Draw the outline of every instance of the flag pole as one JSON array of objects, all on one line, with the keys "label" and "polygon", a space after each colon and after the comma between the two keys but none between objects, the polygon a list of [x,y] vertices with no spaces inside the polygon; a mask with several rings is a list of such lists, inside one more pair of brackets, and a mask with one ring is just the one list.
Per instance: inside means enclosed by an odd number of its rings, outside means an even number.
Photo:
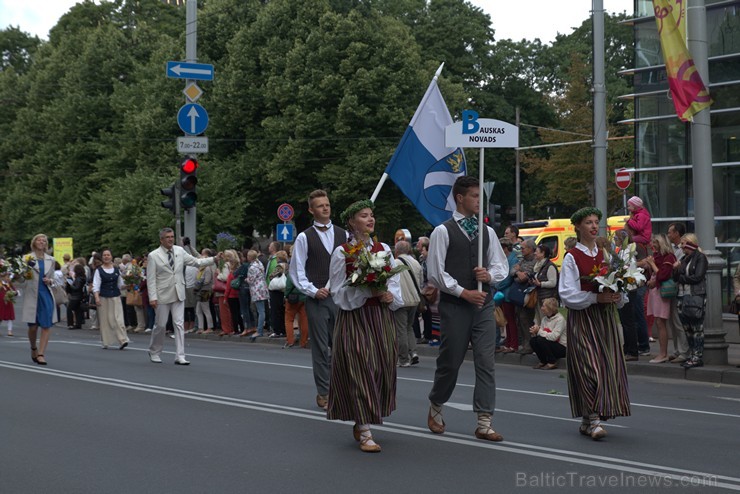
[{"label": "flag pole", "polygon": [[[420,109],[423,108],[431,92],[431,88],[437,81],[442,71],[444,66],[444,62],[442,62],[435,73],[432,81],[429,86],[416,111],[413,116],[409,126],[412,127],[416,119]],[[379,181],[370,199],[373,202],[375,202],[382,188],[388,177],[388,174],[384,172]],[[399,146],[404,142],[402,141]]]},{"label": "flag pole", "polygon": [[[485,226],[483,220],[483,208],[481,207],[479,201],[478,225],[479,229],[478,234],[478,267],[483,267],[483,233]],[[480,150],[479,182],[479,192],[481,187],[482,189],[484,178],[484,149],[486,148],[481,147]],[[482,291],[482,280],[477,282],[478,291]]]},{"label": "flag pole", "polygon": [[388,177],[388,174],[384,172],[379,181],[370,199],[372,203],[374,203]]}]

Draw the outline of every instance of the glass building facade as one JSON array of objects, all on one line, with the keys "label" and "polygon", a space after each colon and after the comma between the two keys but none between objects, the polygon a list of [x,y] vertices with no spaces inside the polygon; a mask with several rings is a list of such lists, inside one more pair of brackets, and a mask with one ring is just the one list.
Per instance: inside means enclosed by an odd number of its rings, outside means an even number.
[{"label": "glass building facade", "polygon": [[[651,214],[655,232],[666,232],[669,224],[676,221],[685,223],[689,231],[693,231],[693,204],[703,198],[694,196],[692,187],[691,124],[679,121],[668,93],[668,84],[651,0],[636,0],[633,23],[635,38],[635,67],[626,72],[634,78],[634,93],[625,97],[634,100],[635,118],[624,122],[634,126],[635,144],[635,193],[642,198]],[[706,9],[709,64],[709,87],[714,103],[711,107],[712,150],[716,244],[725,262],[722,279],[723,309],[726,310],[733,296],[732,277],[740,261],[740,0],[729,1],[705,0]]]}]

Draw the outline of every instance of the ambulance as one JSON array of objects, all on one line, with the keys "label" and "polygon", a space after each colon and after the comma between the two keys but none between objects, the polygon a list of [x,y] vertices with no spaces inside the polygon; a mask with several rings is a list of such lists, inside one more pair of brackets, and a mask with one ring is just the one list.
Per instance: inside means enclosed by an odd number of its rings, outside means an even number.
[{"label": "ambulance", "polygon": [[[566,250],[563,242],[570,237],[575,237],[575,230],[569,219],[546,219],[513,224],[519,228],[519,236],[525,240],[530,239],[534,240],[537,245],[545,244],[551,249],[551,261],[560,269]],[[614,216],[607,218],[607,229],[609,239],[613,236],[614,232],[624,228],[626,222],[630,216]]]}]

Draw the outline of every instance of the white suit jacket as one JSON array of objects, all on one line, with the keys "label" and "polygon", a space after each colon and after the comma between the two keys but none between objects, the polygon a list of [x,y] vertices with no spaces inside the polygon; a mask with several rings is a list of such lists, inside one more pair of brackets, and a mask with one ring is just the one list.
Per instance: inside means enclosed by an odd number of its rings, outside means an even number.
[{"label": "white suit jacket", "polygon": [[204,267],[214,264],[214,258],[196,258],[192,256],[180,246],[173,246],[174,268],[170,267],[166,248],[160,247],[149,253],[146,276],[147,280],[147,287],[150,301],[156,301],[160,304],[167,304],[185,300],[185,289],[184,266]]}]

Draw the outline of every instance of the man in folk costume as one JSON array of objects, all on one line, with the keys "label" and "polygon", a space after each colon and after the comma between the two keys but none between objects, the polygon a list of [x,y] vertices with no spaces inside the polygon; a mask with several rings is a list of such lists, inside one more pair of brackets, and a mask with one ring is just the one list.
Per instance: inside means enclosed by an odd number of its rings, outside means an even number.
[{"label": "man in folk costume", "polygon": [[[473,349],[476,380],[473,399],[473,409],[478,418],[475,436],[481,440],[502,441],[503,437],[492,428],[491,422],[495,406],[495,391],[494,357],[496,338],[496,326],[494,316],[494,306],[490,286],[504,279],[508,273],[508,261],[492,228],[483,225],[483,267],[477,267],[479,227],[477,217],[480,207],[480,188],[478,180],[473,177],[465,176],[457,178],[452,190],[456,206],[453,217],[435,228],[431,236],[428,263],[429,281],[440,290],[441,342],[433,386],[428,398],[431,403],[428,415],[428,428],[439,435],[446,430],[442,414],[442,405],[449,400],[455,387],[459,370],[470,343]],[[476,285],[482,281],[482,292]]]},{"label": "man in folk costume", "polygon": [[290,276],[297,289],[307,296],[305,304],[309,328],[314,378],[317,390],[316,404],[326,410],[328,402],[329,384],[331,361],[330,350],[337,309],[332,299],[328,284],[331,255],[334,250],[347,241],[347,234],[344,229],[331,223],[331,207],[327,192],[315,189],[308,197],[309,211],[314,218],[313,225],[297,236],[292,252],[292,257],[289,269]]}]

